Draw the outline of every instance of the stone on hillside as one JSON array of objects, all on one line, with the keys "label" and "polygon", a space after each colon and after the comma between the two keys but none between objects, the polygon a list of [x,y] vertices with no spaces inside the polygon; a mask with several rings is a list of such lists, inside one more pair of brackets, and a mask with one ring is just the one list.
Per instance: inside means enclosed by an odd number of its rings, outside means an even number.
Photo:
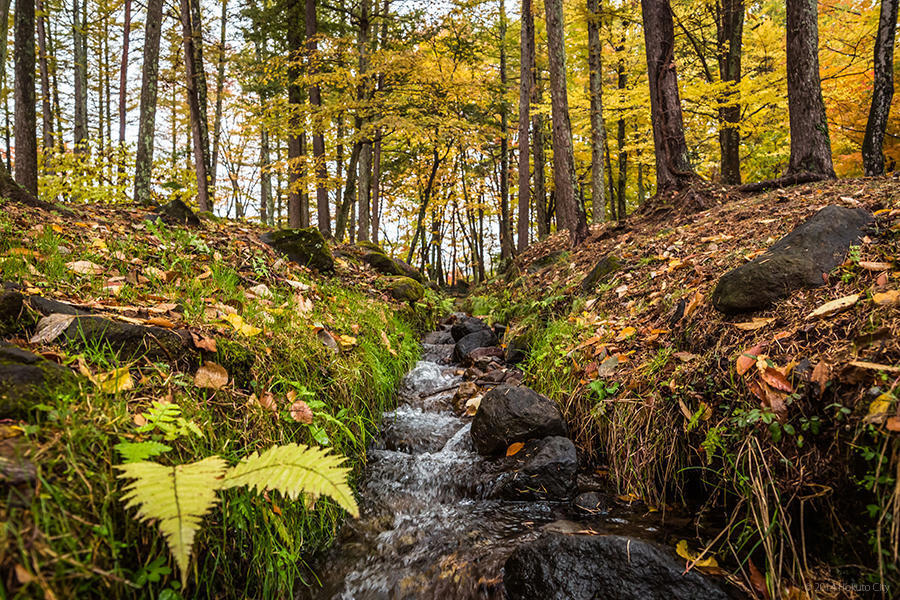
[{"label": "stone on hillside", "polygon": [[597,263],[583,280],[580,285],[582,291],[586,293],[592,291],[597,285],[611,274],[616,271],[621,267],[621,263],[615,255],[609,254],[604,257]]},{"label": "stone on hillside", "polygon": [[6,335],[19,329],[19,324],[23,309],[24,296],[16,290],[3,290],[0,294],[0,335]]},{"label": "stone on hillside", "polygon": [[356,246],[367,251],[380,253],[381,254],[385,254],[385,251],[377,244],[371,241],[367,240],[360,240],[356,242]]},{"label": "stone on hillside", "polygon": [[27,298],[26,303],[33,309],[45,316],[52,314],[81,315],[89,315],[90,312],[78,308],[70,304],[42,296],[32,295]]},{"label": "stone on hillside", "polygon": [[458,362],[471,362],[470,354],[474,351],[480,348],[495,346],[500,342],[494,333],[491,329],[483,329],[467,335],[459,340],[454,347],[453,358]]},{"label": "stone on hillside", "polygon": [[0,418],[23,418],[36,404],[46,404],[56,394],[74,385],[78,377],[69,370],[40,356],[8,344],[0,344]]},{"label": "stone on hillside", "polygon": [[490,328],[484,321],[475,317],[467,316],[460,316],[451,327],[450,331],[454,341],[458,342],[464,337],[472,333]]},{"label": "stone on hillside", "polygon": [[197,353],[194,349],[188,333],[155,326],[143,326],[111,320],[100,316],[76,316],[62,333],[62,338],[76,347],[105,348],[117,353],[122,363],[146,356],[149,360],[174,363],[194,362]]},{"label": "stone on hillside", "polygon": [[566,426],[558,406],[548,398],[524,386],[501,385],[488,392],[484,397],[472,423],[471,434],[479,453],[483,455],[499,454],[505,451],[511,443],[550,436],[566,436]]},{"label": "stone on hillside", "polygon": [[511,469],[502,476],[492,494],[493,496],[514,500],[534,499],[539,500],[563,500],[571,498],[576,488],[577,462],[577,454],[573,442],[565,436],[550,436],[540,439],[527,442],[524,447],[506,461],[512,462]]},{"label": "stone on hillside", "polygon": [[443,330],[438,331],[432,331],[425,335],[423,339],[423,344],[440,345],[451,345],[455,343],[455,341],[449,331]]},{"label": "stone on hillside", "polygon": [[317,270],[321,272],[330,272],[334,270],[334,259],[326,241],[318,229],[310,227],[305,229],[284,229],[265,233],[260,236],[260,240],[274,248],[291,260],[300,264]]},{"label": "stone on hillside", "polygon": [[470,362],[483,370],[487,368],[492,362],[502,360],[504,356],[503,350],[497,346],[490,346],[477,348],[469,353],[464,357],[466,362]]},{"label": "stone on hillside", "polygon": [[196,226],[200,225],[200,218],[181,200],[176,198],[158,208],[158,213],[165,221],[177,224],[184,225]]},{"label": "stone on hillside", "polygon": [[667,549],[640,539],[615,535],[570,535],[559,533],[545,533],[535,540],[517,547],[506,561],[504,568],[504,586],[510,600],[592,600],[596,598],[613,598],[620,600],[727,600],[730,596],[718,583],[694,570],[685,573],[684,562]]},{"label": "stone on hillside", "polygon": [[531,262],[525,270],[529,273],[535,273],[556,263],[566,252],[562,250],[558,250],[549,253]]},{"label": "stone on hillside", "polygon": [[412,304],[424,298],[424,289],[422,285],[409,277],[397,276],[388,278],[387,283],[389,294],[396,300]]},{"label": "stone on hillside", "polygon": [[401,259],[397,258],[391,258],[392,261],[396,267],[396,268],[400,270],[402,275],[413,279],[420,283],[423,283],[424,279],[421,273],[416,269]]},{"label": "stone on hillside", "polygon": [[363,260],[379,273],[387,275],[393,275],[400,276],[405,274],[395,263],[392,259],[382,252],[370,251],[363,255]]},{"label": "stone on hillside", "polygon": [[867,226],[872,222],[872,216],[864,209],[851,209],[838,206],[829,206],[822,209],[777,242],[763,254],[749,262],[726,273],[719,280],[712,296],[713,305],[722,312],[730,314],[763,309],[797,289],[824,285],[826,275],[843,261],[850,246],[861,239]]},{"label": "stone on hillside", "polygon": [[527,336],[523,334],[520,334],[513,337],[508,343],[506,349],[506,361],[512,364],[516,364],[524,361],[527,357],[527,355],[530,350],[530,344]]}]

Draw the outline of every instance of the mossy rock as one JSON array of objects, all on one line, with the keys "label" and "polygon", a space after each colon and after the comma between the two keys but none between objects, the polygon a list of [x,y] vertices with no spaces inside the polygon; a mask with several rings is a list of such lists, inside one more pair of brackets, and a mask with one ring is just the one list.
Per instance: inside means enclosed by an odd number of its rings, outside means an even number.
[{"label": "mossy rock", "polygon": [[604,257],[598,262],[581,282],[580,286],[583,292],[591,292],[597,285],[611,274],[621,268],[621,262],[615,255],[609,254]]},{"label": "mossy rock", "polygon": [[197,353],[189,341],[189,334],[160,327],[141,326],[112,320],[97,316],[76,316],[62,334],[63,338],[71,345],[77,348],[92,348],[102,350],[110,350],[118,354],[121,361],[128,361],[143,357],[153,361],[172,363],[183,366],[194,365],[197,361]]},{"label": "mossy rock", "polygon": [[20,329],[20,321],[23,311],[24,296],[20,293],[14,290],[3,290],[0,294],[0,335],[6,335]]},{"label": "mossy rock", "polygon": [[549,253],[535,260],[529,264],[526,270],[529,273],[535,273],[558,262],[567,251],[561,250],[557,250]]},{"label": "mossy rock", "polygon": [[78,377],[72,371],[32,353],[8,344],[0,344],[0,418],[24,418],[37,404],[51,404],[53,399],[60,394],[75,389]]},{"label": "mossy rock", "polygon": [[215,357],[215,361],[226,369],[231,377],[236,387],[249,390],[253,377],[252,371],[256,360],[256,353],[241,342],[219,338],[217,342],[217,351]]},{"label": "mossy rock", "polygon": [[181,225],[196,226],[200,226],[200,220],[187,204],[180,199],[176,198],[165,204],[160,206],[157,212],[165,221],[172,223]]},{"label": "mossy rock", "polygon": [[420,283],[424,283],[424,279],[421,273],[416,269],[401,259],[397,258],[391,258],[392,261],[400,272],[399,274],[412,279]]},{"label": "mossy rock", "polygon": [[361,240],[356,242],[356,246],[367,251],[379,253],[385,255],[386,253],[379,245],[375,243],[368,240]]},{"label": "mossy rock", "polygon": [[424,287],[418,282],[408,277],[400,276],[387,278],[387,287],[390,294],[395,300],[407,302],[411,305],[424,298]]},{"label": "mossy rock", "polygon": [[380,252],[370,251],[363,255],[363,260],[379,273],[387,275],[405,275],[403,271],[395,264],[394,260],[389,257],[385,254]]},{"label": "mossy rock", "polygon": [[300,264],[317,270],[321,272],[332,272],[334,268],[334,259],[331,251],[324,237],[318,229],[310,227],[305,229],[285,229],[265,233],[260,236],[260,240],[274,248],[291,260]]}]

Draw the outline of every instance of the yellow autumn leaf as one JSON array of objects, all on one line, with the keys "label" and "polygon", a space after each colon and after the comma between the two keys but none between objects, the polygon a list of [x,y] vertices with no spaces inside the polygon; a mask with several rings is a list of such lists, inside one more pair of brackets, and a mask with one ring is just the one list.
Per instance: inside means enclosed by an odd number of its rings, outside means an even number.
[{"label": "yellow autumn leaf", "polygon": [[262,332],[262,329],[256,327],[244,321],[244,320],[239,314],[234,313],[230,314],[225,314],[223,317],[235,330],[243,335],[250,337],[250,336],[254,336]]},{"label": "yellow autumn leaf", "polygon": [[676,553],[681,557],[690,562],[693,562],[695,566],[705,568],[711,568],[718,567],[718,564],[716,560],[712,555],[698,560],[699,555],[690,551],[687,540],[680,540],[676,545]]},{"label": "yellow autumn leaf", "polygon": [[98,387],[104,393],[112,394],[133,389],[134,383],[128,367],[123,367],[104,373],[100,373],[90,378]]},{"label": "yellow autumn leaf", "polygon": [[629,326],[621,330],[621,331],[614,340],[619,341],[623,341],[631,337],[636,333],[636,328]]},{"label": "yellow autumn leaf", "polygon": [[865,421],[869,423],[881,423],[886,419],[888,411],[890,410],[893,398],[892,394],[885,392],[880,395],[870,403]]},{"label": "yellow autumn leaf", "polygon": [[342,335],[344,334],[336,336],[340,346],[344,349],[351,348],[357,345],[357,340],[355,337],[348,335]]}]

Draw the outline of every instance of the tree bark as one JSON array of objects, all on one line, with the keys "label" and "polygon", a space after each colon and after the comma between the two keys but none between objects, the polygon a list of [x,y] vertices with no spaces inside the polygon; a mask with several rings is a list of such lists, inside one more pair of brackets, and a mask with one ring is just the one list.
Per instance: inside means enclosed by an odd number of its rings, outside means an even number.
[{"label": "tree bark", "polygon": [[85,44],[85,23],[82,16],[82,12],[78,0],[73,0],[74,89],[74,121],[73,140],[76,153],[85,151],[88,137],[87,118],[87,60]]},{"label": "tree bark", "polygon": [[591,115],[591,181],[592,203],[592,222],[597,223],[605,221],[606,211],[606,199],[604,181],[604,152],[606,133],[603,115],[602,86],[602,48],[600,36],[600,16],[601,0],[587,0],[588,18],[588,50],[590,105]]},{"label": "tree bark", "polygon": [[348,162],[346,173],[346,180],[343,195],[343,199],[338,208],[336,216],[335,231],[335,240],[342,241],[347,230],[349,220],[350,229],[353,229],[353,221],[350,217],[351,207],[355,198],[356,190],[356,184],[357,164],[360,156],[361,142],[358,142],[353,145]]},{"label": "tree bark", "polygon": [[546,0],[545,4],[550,80],[554,162],[553,167],[555,201],[558,228],[569,230],[570,241],[574,245],[581,243],[588,235],[584,213],[579,208],[575,200],[573,147],[566,86],[566,76],[562,0]]},{"label": "tree bark", "polygon": [[874,75],[872,100],[862,147],[862,156],[864,169],[866,176],[876,176],[884,174],[883,142],[894,91],[893,78],[893,55],[898,13],[898,0],[882,0],[874,53]]},{"label": "tree bark", "polygon": [[529,135],[531,98],[535,92],[535,50],[534,45],[535,29],[532,0],[522,0],[521,9],[520,54],[520,83],[518,137],[518,210],[517,233],[517,249],[520,254],[528,247],[530,222],[529,210],[531,201],[529,156],[530,152]]},{"label": "tree bark", "polygon": [[[4,111],[5,121],[4,136],[6,156],[5,155],[6,171],[6,177],[12,178],[9,174],[12,170],[11,157],[11,149],[8,95],[4,95]],[[9,26],[9,13],[11,0],[0,0],[0,39],[8,40]],[[7,67],[8,44],[0,44],[0,88],[7,89]]]},{"label": "tree bark", "polygon": [[151,204],[151,177],[153,157],[156,106],[157,102],[159,49],[162,15],[162,0],[148,0],[145,30],[145,41],[143,54],[142,83],[140,101],[139,128],[137,144],[135,171],[135,202],[139,204]]},{"label": "tree bark", "polygon": [[740,159],[740,133],[739,126],[741,115],[741,107],[737,88],[741,80],[742,35],[745,9],[744,0],[720,0],[716,5],[717,52],[720,81],[730,84],[720,100],[719,115],[719,123],[720,167],[722,182],[729,185],[737,185],[741,184]]},{"label": "tree bark", "polygon": [[44,7],[43,0],[37,0],[36,5],[37,12],[36,21],[39,55],[39,67],[41,87],[42,127],[42,139],[43,151],[46,156],[55,148],[54,138],[53,117],[47,43],[46,26],[47,14]]},{"label": "tree bark", "polygon": [[301,178],[302,146],[300,135],[301,126],[299,113],[303,102],[303,95],[298,80],[301,74],[300,65],[303,48],[303,36],[299,27],[299,21],[305,7],[301,9],[300,0],[293,0],[288,4],[287,21],[293,25],[288,28],[288,47],[290,54],[290,64],[288,68],[288,100],[290,111],[288,143],[288,163],[289,167],[288,190],[288,225],[292,228],[302,227],[302,207]]},{"label": "tree bark", "polygon": [[[617,220],[622,223],[627,215],[626,195],[628,156],[626,144],[626,124],[623,113],[620,111],[617,128],[618,164],[617,211]],[[620,44],[616,47],[616,51],[619,56],[617,66],[617,87],[623,95],[627,88],[627,73],[624,62],[625,40],[625,23],[623,23],[623,32]]]},{"label": "tree bark", "polygon": [[201,82],[205,83],[205,77],[201,79],[199,75],[202,65],[196,62],[198,56],[194,44],[194,26],[192,22],[192,9],[191,4],[198,0],[181,0],[181,14],[185,63],[187,100],[189,108],[194,155],[194,164],[198,187],[198,207],[200,211],[211,211],[208,170],[208,155],[204,150],[204,146],[208,150],[203,141],[206,115],[202,112],[199,89]]},{"label": "tree bark", "polygon": [[509,166],[508,109],[506,100],[507,84],[507,68],[506,41],[507,23],[505,5],[505,0],[499,0],[499,30],[500,108],[500,224],[501,261],[512,258],[514,254],[509,201]]},{"label": "tree bark", "polygon": [[216,80],[216,100],[213,130],[213,142],[210,171],[210,188],[215,189],[216,178],[219,159],[224,89],[226,58],[225,50],[228,0],[221,0],[220,35],[218,50]]},{"label": "tree bark", "polygon": [[[366,121],[359,113],[356,120],[357,130],[362,134],[360,154],[358,165],[357,190],[358,194],[357,203],[357,221],[358,233],[357,238],[361,241],[369,241],[371,227],[370,214],[371,171],[372,157],[372,140],[364,134]],[[369,61],[371,30],[371,13],[369,0],[361,0],[360,7],[358,35],[357,39],[358,61],[358,72],[360,79],[358,91],[358,99],[362,105],[371,98],[370,90]]]},{"label": "tree bark", "polygon": [[786,0],[787,82],[791,145],[790,160],[786,175],[809,172],[828,178],[835,177],[832,160],[826,113],[821,89],[818,54],[817,0]]},{"label": "tree bark", "polygon": [[269,138],[267,129],[263,125],[260,130],[260,156],[259,160],[260,176],[260,204],[259,211],[261,224],[267,224],[271,215],[269,213],[269,205],[272,199],[271,184],[271,175],[269,171]]},{"label": "tree bark", "polygon": [[16,0],[14,15],[15,45],[14,60],[15,82],[15,116],[14,120],[15,150],[15,181],[36,198],[38,189],[35,90],[35,7],[34,0]]},{"label": "tree bark", "polygon": [[690,163],[685,139],[674,57],[674,26],[669,0],[641,0],[651,104],[651,117],[656,158],[657,192],[684,189],[696,176]]},{"label": "tree bark", "polygon": [[131,14],[132,0],[124,0],[124,10],[123,43],[119,82],[118,105],[118,118],[119,124],[118,141],[120,145],[124,145],[126,136],[127,100],[127,84],[128,62],[130,42],[131,18]]},{"label": "tree bark", "polygon": [[[545,169],[546,162],[545,149],[546,136],[544,118],[539,112],[535,111],[532,117],[532,127],[534,170],[534,190],[533,194],[537,226],[538,238],[543,239],[550,233],[550,221],[547,206],[547,193]],[[536,105],[541,103],[540,88],[536,86],[535,95],[532,102]]]},{"label": "tree bark", "polygon": [[[332,233],[327,183],[328,173],[325,155],[325,145],[321,122],[320,111],[322,105],[320,87],[314,79],[309,88],[309,101],[314,112],[312,120],[313,138],[312,142],[313,150],[316,191],[317,221],[318,228],[326,239],[331,237]],[[306,41],[310,75],[314,77],[318,71],[317,28],[317,15],[316,0],[305,0],[305,19]]]}]

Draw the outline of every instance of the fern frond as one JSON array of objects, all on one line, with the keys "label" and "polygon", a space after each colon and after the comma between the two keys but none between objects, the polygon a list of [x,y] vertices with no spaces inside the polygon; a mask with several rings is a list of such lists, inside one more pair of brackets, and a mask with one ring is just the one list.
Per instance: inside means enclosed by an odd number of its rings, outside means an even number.
[{"label": "fern frond", "polygon": [[140,520],[158,520],[160,530],[165,537],[182,575],[182,583],[186,582],[190,556],[195,534],[199,528],[202,518],[217,502],[216,492],[222,485],[221,477],[228,464],[217,455],[197,462],[171,467],[149,462],[139,462],[117,466],[123,473],[118,477],[135,479],[125,487],[126,508],[137,507]]},{"label": "fern frond", "polygon": [[118,451],[122,456],[125,463],[133,463],[143,461],[149,458],[155,457],[172,450],[172,447],[155,441],[133,442],[122,441],[114,446],[114,449]]},{"label": "fern frond", "polygon": [[295,501],[301,492],[316,497],[320,495],[329,496],[354,517],[359,517],[359,510],[347,480],[350,469],[342,466],[345,457],[331,454],[329,450],[316,447],[312,448],[292,443],[273,447],[260,454],[256,452],[242,460],[227,472],[222,483],[223,488],[246,486],[259,492],[267,488],[277,490]]}]

